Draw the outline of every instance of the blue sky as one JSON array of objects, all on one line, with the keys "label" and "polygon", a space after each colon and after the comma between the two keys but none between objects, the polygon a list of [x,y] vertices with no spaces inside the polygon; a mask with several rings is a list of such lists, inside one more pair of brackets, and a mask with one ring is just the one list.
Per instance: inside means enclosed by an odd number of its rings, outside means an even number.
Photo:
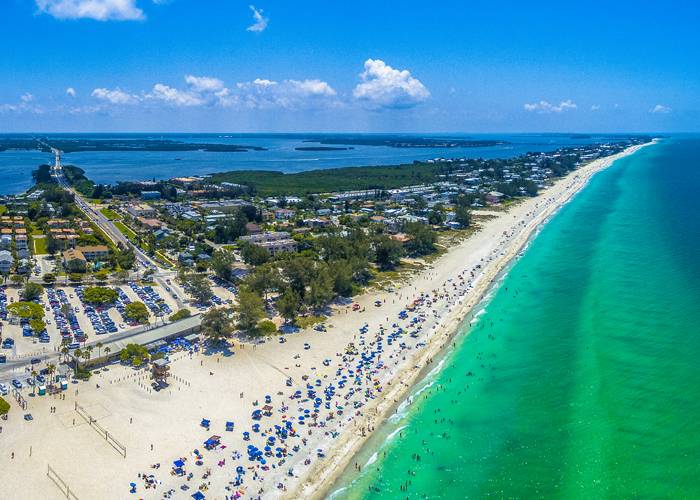
[{"label": "blue sky", "polygon": [[253,0],[253,4],[235,0],[4,0],[0,26],[0,131],[387,131],[448,132],[609,131],[699,131],[700,127],[700,10],[699,2],[592,1],[582,2],[448,1],[440,4],[414,1],[384,2],[357,0],[350,2]]}]

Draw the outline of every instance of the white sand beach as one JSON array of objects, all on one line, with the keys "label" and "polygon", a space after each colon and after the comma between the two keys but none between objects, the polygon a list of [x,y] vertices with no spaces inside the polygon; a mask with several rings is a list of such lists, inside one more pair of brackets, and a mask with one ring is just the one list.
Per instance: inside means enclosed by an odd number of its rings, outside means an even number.
[{"label": "white sand beach", "polygon": [[[78,499],[188,498],[199,489],[208,498],[322,498],[369,436],[405,398],[425,367],[433,364],[471,308],[481,300],[491,283],[523,248],[536,229],[585,186],[592,176],[619,158],[633,153],[644,146],[633,146],[619,154],[591,162],[560,180],[536,197],[525,200],[481,223],[480,230],[454,247],[394,291],[369,292],[358,298],[359,311],[347,306],[337,307],[327,322],[328,332],[304,331],[257,345],[235,343],[228,352],[196,353],[181,352],[171,356],[171,387],[157,393],[150,389],[149,373],[113,364],[85,383],[73,384],[62,395],[27,398],[34,421],[22,420],[23,411],[13,404],[8,421],[0,421],[0,483],[5,494],[12,491],[14,498],[58,499],[66,496],[46,475],[50,464]],[[127,448],[125,458],[75,411],[76,403]],[[213,435],[220,436],[220,445],[210,451],[202,443]],[[269,394],[269,414],[255,421],[250,413],[264,408]],[[174,461],[185,459],[181,472],[173,473]],[[251,445],[263,455],[250,461]],[[211,421],[208,430],[200,425],[203,418]],[[225,430],[227,421],[235,423],[232,431]],[[135,493],[130,493],[130,483],[136,483]]]}]

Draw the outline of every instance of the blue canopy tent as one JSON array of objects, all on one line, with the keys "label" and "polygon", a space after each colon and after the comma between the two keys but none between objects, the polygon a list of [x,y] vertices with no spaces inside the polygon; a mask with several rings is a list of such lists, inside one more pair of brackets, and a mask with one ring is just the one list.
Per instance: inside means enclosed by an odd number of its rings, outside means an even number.
[{"label": "blue canopy tent", "polygon": [[199,491],[198,491],[191,495],[195,500],[203,500],[205,499],[205,495]]}]

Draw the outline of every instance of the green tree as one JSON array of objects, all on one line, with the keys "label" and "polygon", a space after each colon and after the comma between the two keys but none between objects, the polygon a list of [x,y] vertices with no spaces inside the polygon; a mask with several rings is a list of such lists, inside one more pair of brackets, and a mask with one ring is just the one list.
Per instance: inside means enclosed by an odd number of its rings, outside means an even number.
[{"label": "green tree", "polygon": [[126,318],[132,321],[139,323],[147,323],[149,319],[149,313],[148,309],[144,303],[137,301],[126,305],[124,314]]},{"label": "green tree", "polygon": [[214,342],[220,342],[231,337],[234,332],[234,323],[232,317],[232,311],[228,308],[214,308],[205,313],[202,317],[201,332],[205,337]]},{"label": "green tree", "polygon": [[10,282],[11,281],[15,284],[20,285],[18,284],[23,284],[25,281],[25,276],[17,274],[13,274],[10,278]]},{"label": "green tree", "polygon": [[262,247],[246,242],[245,242],[240,245],[241,251],[241,255],[245,263],[254,266],[259,266],[269,261],[271,256],[268,250]]},{"label": "green tree", "polygon": [[240,290],[238,300],[238,328],[248,334],[255,333],[258,323],[264,316],[264,303],[261,297],[252,291],[244,290]]},{"label": "green tree", "polygon": [[43,287],[39,284],[32,282],[27,282],[22,292],[22,296],[23,300],[28,301],[32,301],[40,298],[43,292]]},{"label": "green tree", "polygon": [[36,318],[30,320],[29,324],[34,333],[38,335],[39,334],[45,330],[46,326],[45,322],[41,319],[36,319]]},{"label": "green tree", "polygon": [[7,306],[7,311],[22,319],[30,320],[35,319],[42,320],[44,317],[44,308],[39,304],[32,302],[27,302],[20,301],[11,304]]},{"label": "green tree", "polygon": [[141,345],[132,343],[127,345],[119,354],[120,361],[125,364],[129,364],[134,366],[138,366],[149,359],[150,359],[150,355],[147,349]]},{"label": "green tree", "polygon": [[233,252],[227,249],[218,249],[213,254],[210,263],[211,268],[218,277],[226,280],[230,280],[232,273],[232,267],[235,262],[235,258]]},{"label": "green tree", "polygon": [[113,289],[105,287],[94,286],[86,288],[83,295],[83,300],[87,303],[95,305],[102,306],[115,303],[118,298],[118,293]]},{"label": "green tree", "polygon": [[288,322],[294,322],[297,316],[301,306],[301,300],[298,294],[292,288],[287,288],[280,296],[277,300],[277,309],[281,316]]},{"label": "green tree", "polygon": [[427,225],[420,223],[408,223],[406,226],[406,232],[411,238],[406,245],[408,250],[411,255],[421,256],[430,254],[436,251],[435,245],[437,238],[436,234]]},{"label": "green tree", "polygon": [[393,269],[400,264],[401,259],[404,254],[404,249],[401,243],[385,235],[380,235],[375,242],[375,260],[377,264],[383,270],[388,270]]},{"label": "green tree", "polygon": [[455,206],[455,221],[459,223],[463,228],[469,227],[471,223],[471,214],[469,210],[466,206],[460,206]]},{"label": "green tree", "polygon": [[209,303],[213,295],[213,292],[209,280],[205,275],[195,274],[188,274],[185,282],[188,290],[197,304],[205,304]]},{"label": "green tree", "polygon": [[428,220],[429,224],[434,225],[441,225],[445,220],[444,214],[440,208],[437,205],[434,209],[429,212],[428,216]]},{"label": "green tree", "polygon": [[270,263],[267,263],[259,266],[250,274],[245,278],[245,284],[250,290],[254,291],[266,299],[269,293],[278,289],[281,283],[280,275],[278,269]]},{"label": "green tree", "polygon": [[257,331],[258,335],[263,336],[268,336],[273,334],[277,332],[277,326],[272,321],[268,320],[264,320],[258,324]]},{"label": "green tree", "polygon": [[307,304],[315,308],[321,308],[327,305],[334,297],[334,279],[329,271],[328,266],[324,264],[323,266],[319,266],[315,274],[311,279],[305,299]]},{"label": "green tree", "polygon": [[55,274],[51,273],[47,273],[45,274],[44,274],[42,280],[43,278],[44,283],[48,284],[52,284],[55,283],[56,279],[56,278]]}]

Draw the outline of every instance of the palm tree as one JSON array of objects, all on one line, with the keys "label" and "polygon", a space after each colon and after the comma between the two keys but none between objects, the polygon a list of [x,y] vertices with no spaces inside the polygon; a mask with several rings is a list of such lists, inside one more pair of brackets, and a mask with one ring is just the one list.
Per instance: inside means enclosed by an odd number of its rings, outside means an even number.
[{"label": "palm tree", "polygon": [[36,378],[38,374],[35,370],[32,370],[31,372],[32,382],[33,380],[32,389],[32,396],[36,395],[35,394],[36,386]]},{"label": "palm tree", "polygon": [[86,360],[86,364],[88,363],[91,358],[91,354],[94,348],[93,346],[89,346],[84,350],[83,355],[83,356]]},{"label": "palm tree", "polygon": [[56,366],[53,364],[48,364],[46,369],[49,381],[48,386],[51,387],[53,386],[53,376],[56,370]]},{"label": "palm tree", "polygon": [[103,345],[103,343],[102,342],[98,342],[95,346],[98,350],[98,360],[101,356],[101,352]]},{"label": "palm tree", "polygon": [[104,349],[104,350],[106,357],[109,357],[109,352],[110,354],[111,350],[109,346],[106,346]]},{"label": "palm tree", "polygon": [[70,352],[68,347],[64,345],[60,351],[63,355],[65,361],[68,357],[68,353]]},{"label": "palm tree", "polygon": [[83,351],[79,348],[74,351],[73,356],[75,364],[74,369],[75,375],[77,378],[77,373],[79,365],[79,360],[83,355]]}]

